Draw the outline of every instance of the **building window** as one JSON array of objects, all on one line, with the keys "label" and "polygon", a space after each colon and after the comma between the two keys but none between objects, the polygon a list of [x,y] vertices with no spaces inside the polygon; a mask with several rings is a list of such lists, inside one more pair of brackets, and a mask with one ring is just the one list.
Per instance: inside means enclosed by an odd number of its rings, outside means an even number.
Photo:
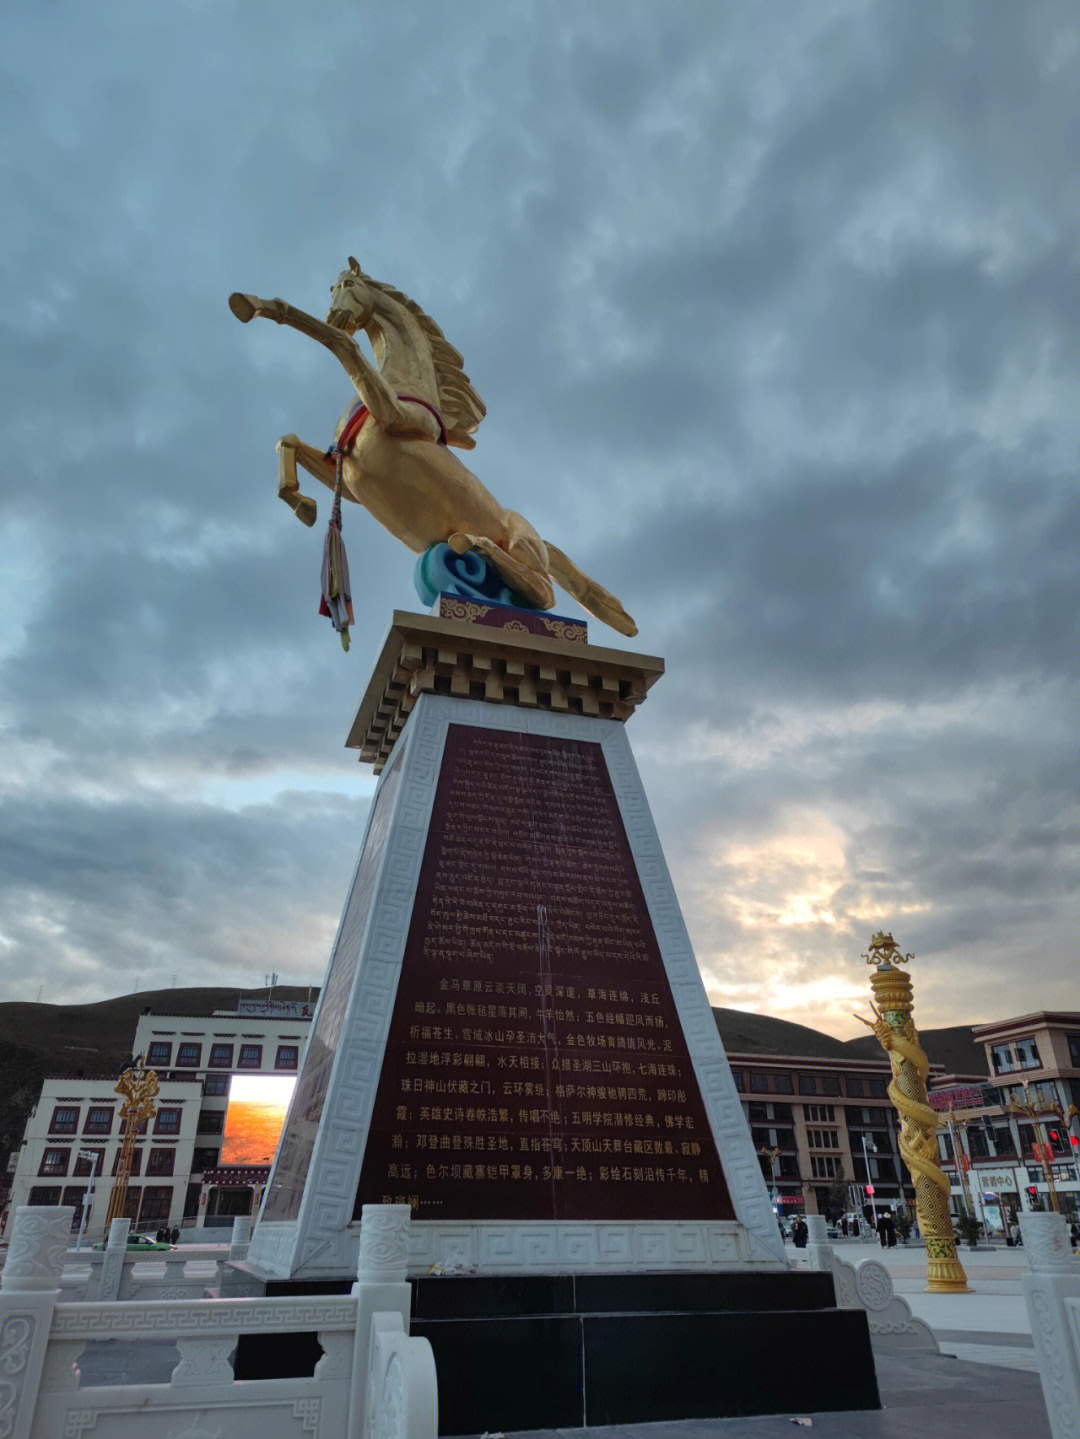
[{"label": "building window", "polygon": [[204,1110],[200,1112],[198,1123],[198,1133],[203,1134],[222,1134],[223,1126],[225,1112],[221,1110]]},{"label": "building window", "polygon": [[148,1047],[146,1061],[148,1066],[155,1069],[167,1068],[171,1062],[172,1046],[170,1042],[158,1041],[152,1041]]},{"label": "building window", "polygon": [[296,1070],[298,1066],[298,1045],[283,1044],[278,1046],[275,1061],[275,1069],[282,1070]]},{"label": "building window", "polygon": [[140,1213],[140,1223],[144,1225],[152,1221],[163,1221],[168,1218],[172,1202],[173,1190],[171,1186],[148,1186],[144,1188]]},{"label": "building window", "polygon": [[820,1179],[836,1177],[839,1172],[839,1160],[832,1156],[811,1156],[811,1161],[813,1177]]},{"label": "building window", "polygon": [[209,1067],[217,1069],[228,1069],[232,1067],[233,1061],[234,1048],[233,1044],[215,1043],[211,1047],[209,1062]]},{"label": "building window", "polygon": [[735,1087],[737,1091],[742,1092],[744,1089],[744,1075],[742,1071],[732,1071]]},{"label": "building window", "polygon": [[62,1190],[60,1185],[31,1186],[27,1201],[30,1206],[45,1207],[58,1205],[61,1201]]},{"label": "building window", "polygon": [[215,1148],[195,1148],[193,1152],[192,1167],[192,1173],[202,1173],[217,1166],[219,1154],[219,1150]]},{"label": "building window", "polygon": [[814,1095],[818,1092],[817,1087],[817,1076],[803,1073],[798,1075],[798,1088],[800,1095]]},{"label": "building window", "polygon": [[55,1106],[50,1124],[49,1132],[55,1134],[75,1134],[77,1129],[79,1110],[79,1106]]},{"label": "building window", "polygon": [[106,1135],[111,1134],[114,1111],[112,1107],[100,1106],[90,1106],[83,1127],[83,1134]]},{"label": "building window", "polygon": [[825,1095],[832,1096],[840,1096],[840,1085],[839,1078],[833,1074],[820,1075],[820,1087],[819,1092]]},{"label": "building window", "polygon": [[69,1149],[57,1148],[44,1149],[38,1175],[45,1177],[53,1177],[66,1176],[68,1172],[70,1153]]},{"label": "building window", "polygon": [[973,1125],[967,1128],[967,1142],[969,1153],[972,1158],[990,1158],[986,1132],[982,1128]]},{"label": "building window", "polygon": [[768,1076],[759,1072],[750,1072],[750,1088],[752,1092],[761,1093],[768,1093]]},{"label": "building window", "polygon": [[873,1079],[869,1081],[869,1093],[871,1098],[875,1098],[884,1099],[888,1098],[888,1081],[884,1079]]},{"label": "building window", "polygon": [[212,1097],[219,1097],[227,1095],[229,1087],[229,1076],[225,1074],[208,1074],[204,1079],[202,1095]]},{"label": "building window", "polygon": [[779,1073],[773,1076],[773,1088],[775,1093],[793,1094],[793,1085],[791,1075],[784,1073]]},{"label": "building window", "polygon": [[154,1128],[154,1135],[179,1135],[181,1124],[181,1110],[177,1108],[160,1108],[155,1115]]},{"label": "building window", "polygon": [[[130,1175],[133,1177],[139,1176],[141,1170],[142,1150],[137,1148],[132,1151]],[[118,1175],[122,1149],[117,1149],[114,1157],[111,1174],[114,1176]]]},{"label": "building window", "polygon": [[260,1068],[262,1061],[262,1044],[241,1044],[238,1064],[238,1068]]},{"label": "building window", "polygon": [[864,1096],[864,1090],[863,1081],[858,1078],[847,1078],[845,1082],[847,1096],[852,1098]]},{"label": "building window", "polygon": [[1067,1039],[1070,1056],[1070,1063],[1071,1067],[1080,1068],[1080,1034],[1068,1034]]},{"label": "building window", "polygon": [[95,1175],[100,1176],[103,1170],[104,1150],[88,1150],[76,1152],[73,1176],[77,1177]]},{"label": "building window", "polygon": [[196,1068],[201,1064],[202,1045],[197,1043],[185,1042],[178,1045],[176,1061],[177,1066]]},{"label": "building window", "polygon": [[145,1172],[147,1176],[170,1176],[174,1173],[175,1155],[175,1150],[171,1148],[156,1147],[151,1149],[149,1153]]},{"label": "building window", "polygon": [[805,1107],[806,1119],[813,1123],[834,1123],[834,1105],[809,1105]]},{"label": "building window", "polygon": [[807,1140],[809,1148],[824,1149],[839,1149],[839,1144],[838,1134],[834,1131],[817,1129],[809,1129],[807,1133]]}]

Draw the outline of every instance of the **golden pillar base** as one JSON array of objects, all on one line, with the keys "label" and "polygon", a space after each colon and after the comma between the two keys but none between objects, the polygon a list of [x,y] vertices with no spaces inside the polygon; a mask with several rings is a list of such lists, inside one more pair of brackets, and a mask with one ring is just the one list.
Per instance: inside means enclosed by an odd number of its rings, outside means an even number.
[{"label": "golden pillar base", "polygon": [[927,1239],[927,1292],[950,1292],[954,1293],[973,1292],[968,1284],[965,1272],[957,1256],[955,1243],[934,1239]]}]

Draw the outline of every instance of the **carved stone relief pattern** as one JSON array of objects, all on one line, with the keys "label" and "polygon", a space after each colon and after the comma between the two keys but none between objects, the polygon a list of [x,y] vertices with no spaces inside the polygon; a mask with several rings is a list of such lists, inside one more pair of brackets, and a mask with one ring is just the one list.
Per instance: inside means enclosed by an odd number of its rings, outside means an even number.
[{"label": "carved stone relief pattern", "polygon": [[25,1380],[31,1345],[37,1320],[27,1315],[8,1313],[0,1326],[0,1437],[12,1434],[19,1405],[19,1400]]},{"label": "carved stone relief pattern", "polygon": [[70,1238],[73,1207],[37,1207],[19,1206],[16,1211],[7,1257],[0,1280],[0,1290],[6,1293],[43,1291],[59,1287],[67,1244]]},{"label": "carved stone relief pattern", "polygon": [[349,1330],[355,1326],[356,1301],[350,1296],[313,1296],[309,1297],[261,1299],[256,1306],[245,1300],[219,1300],[210,1306],[200,1300],[156,1303],[152,1309],[145,1303],[118,1303],[71,1307],[60,1305],[55,1309],[50,1338],[57,1341],[81,1339],[85,1341],[124,1337],[236,1335],[240,1333],[265,1333],[310,1330]]}]

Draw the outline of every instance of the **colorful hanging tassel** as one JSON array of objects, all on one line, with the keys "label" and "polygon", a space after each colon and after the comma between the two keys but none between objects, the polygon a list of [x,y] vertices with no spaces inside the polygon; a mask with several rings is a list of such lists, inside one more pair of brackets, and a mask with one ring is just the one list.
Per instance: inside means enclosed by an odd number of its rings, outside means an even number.
[{"label": "colorful hanging tassel", "polygon": [[336,480],[333,505],[325,542],[321,576],[322,596],[318,613],[330,618],[334,628],[340,636],[343,649],[347,651],[350,643],[349,626],[355,621],[352,603],[348,564],[341,531],[342,456],[339,452],[336,457]]}]

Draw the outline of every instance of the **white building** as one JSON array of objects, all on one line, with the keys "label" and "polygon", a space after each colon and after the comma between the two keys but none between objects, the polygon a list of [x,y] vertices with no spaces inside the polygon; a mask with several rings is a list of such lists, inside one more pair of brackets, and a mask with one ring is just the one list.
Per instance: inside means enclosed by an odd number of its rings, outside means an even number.
[{"label": "white building", "polygon": [[[218,1011],[208,1016],[142,1014],[138,1021],[131,1052],[156,1072],[161,1085],[155,1116],[140,1131],[135,1148],[126,1211],[134,1230],[231,1222],[234,1214],[251,1212],[258,1202],[271,1155],[257,1155],[249,1172],[221,1154],[231,1093],[236,1077],[294,1077],[300,1069],[315,1004],[268,1000],[240,1001],[236,1011]],[[77,1226],[92,1178],[95,1182],[85,1233],[99,1239],[123,1137],[119,1116],[122,1098],[114,1092],[115,1079],[92,1079],[47,1079],[26,1128],[13,1179],[10,1206],[75,1204]]]},{"label": "white building", "polygon": [[[87,1206],[86,1236],[100,1239],[123,1140],[123,1128],[118,1114],[124,1099],[114,1091],[115,1079],[48,1078],[28,1120],[13,1179],[10,1205],[74,1205],[76,1229]],[[150,1229],[181,1224],[198,1127],[202,1088],[194,1077],[183,1081],[164,1081],[157,1099],[155,1116],[141,1127],[135,1147],[125,1213],[133,1222],[133,1228]]]}]

